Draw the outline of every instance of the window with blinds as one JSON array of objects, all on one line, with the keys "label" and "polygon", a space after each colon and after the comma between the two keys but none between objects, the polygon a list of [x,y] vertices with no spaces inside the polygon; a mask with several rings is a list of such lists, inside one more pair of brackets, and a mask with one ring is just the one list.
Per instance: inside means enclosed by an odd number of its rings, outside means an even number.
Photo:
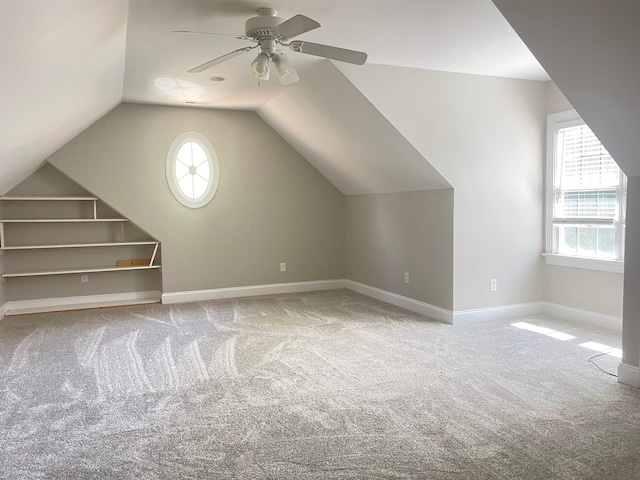
[{"label": "window with blinds", "polygon": [[586,124],[579,117],[570,120],[554,122],[552,131],[553,175],[552,198],[547,198],[552,204],[552,220],[548,228],[552,228],[552,237],[551,253],[584,257],[618,260],[623,260],[624,236],[624,202],[626,191],[626,177],[604,147]]}]

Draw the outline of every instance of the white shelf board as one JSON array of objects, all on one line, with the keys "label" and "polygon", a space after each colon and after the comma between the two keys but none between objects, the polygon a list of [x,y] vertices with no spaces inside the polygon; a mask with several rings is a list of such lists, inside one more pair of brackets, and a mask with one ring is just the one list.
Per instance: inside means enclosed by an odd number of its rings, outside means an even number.
[{"label": "white shelf board", "polygon": [[89,218],[74,219],[68,218],[63,218],[61,219],[0,219],[0,223],[80,223],[111,222],[126,222],[129,220],[125,218],[97,218],[99,219]]},{"label": "white shelf board", "polygon": [[1,247],[0,250],[4,251],[27,250],[54,249],[76,248],[99,247],[135,246],[148,245],[155,245],[160,243],[156,241],[135,241],[133,242],[115,242],[93,243],[63,244],[41,245],[28,245],[6,246]]},{"label": "white shelf board", "polygon": [[64,274],[75,274],[96,273],[122,271],[139,270],[160,269],[162,265],[144,265],[142,266],[110,267],[96,267],[78,268],[66,269],[48,270],[34,271],[12,272],[5,272],[1,274],[2,278],[28,277],[37,276],[66,275]]},{"label": "white shelf board", "polygon": [[0,201],[95,201],[99,199],[97,197],[85,196],[0,196]]}]

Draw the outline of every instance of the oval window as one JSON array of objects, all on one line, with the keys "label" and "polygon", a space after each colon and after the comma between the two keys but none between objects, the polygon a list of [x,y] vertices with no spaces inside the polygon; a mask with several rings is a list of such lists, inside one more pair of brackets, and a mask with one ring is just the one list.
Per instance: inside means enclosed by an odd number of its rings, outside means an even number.
[{"label": "oval window", "polygon": [[192,132],[187,132],[177,137],[172,143],[168,152],[166,164],[166,175],[168,184],[172,193],[179,202],[188,207],[197,208],[204,206],[212,199],[217,190],[219,173],[218,161],[213,148],[206,138],[199,134]]}]

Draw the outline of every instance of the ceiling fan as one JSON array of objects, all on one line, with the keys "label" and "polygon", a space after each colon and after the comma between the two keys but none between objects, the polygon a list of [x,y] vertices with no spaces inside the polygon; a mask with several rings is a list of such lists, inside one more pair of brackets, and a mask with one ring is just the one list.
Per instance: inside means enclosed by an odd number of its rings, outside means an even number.
[{"label": "ceiling fan", "polygon": [[[277,12],[271,8],[259,8],[256,16],[248,19],[245,23],[245,35],[232,35],[238,39],[250,41],[257,44],[238,49],[188,70],[189,73],[199,73],[223,62],[259,47],[259,54],[251,64],[252,72],[258,80],[258,86],[262,80],[268,80],[272,64],[282,85],[289,85],[299,80],[297,72],[284,53],[279,47],[284,46],[289,47],[292,51],[341,61],[354,64],[361,65],[365,63],[367,58],[367,53],[299,40],[289,41],[294,37],[320,27],[319,23],[303,15],[296,15],[286,20],[277,16]],[[186,33],[224,35],[215,33],[187,31],[173,31],[177,33]]]}]

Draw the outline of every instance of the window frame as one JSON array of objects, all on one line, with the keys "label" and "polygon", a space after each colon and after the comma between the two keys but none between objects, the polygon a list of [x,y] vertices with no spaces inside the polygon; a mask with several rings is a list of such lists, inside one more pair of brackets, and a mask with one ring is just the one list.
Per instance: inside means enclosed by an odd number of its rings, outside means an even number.
[{"label": "window frame", "polygon": [[617,273],[624,273],[624,246],[626,198],[626,178],[623,173],[623,180],[616,190],[620,200],[618,208],[621,208],[619,224],[615,227],[618,231],[616,235],[616,251],[620,253],[618,259],[609,259],[556,253],[556,247],[553,222],[554,218],[555,192],[554,178],[556,149],[557,145],[557,129],[586,124],[575,109],[547,115],[547,145],[545,183],[545,251],[544,256],[547,264]]},{"label": "window frame", "polygon": [[[200,134],[195,132],[185,132],[175,138],[168,149],[165,167],[166,180],[170,190],[174,197],[183,205],[190,208],[201,208],[208,204],[213,198],[217,191],[219,180],[219,165],[217,156],[214,148],[207,138]],[[184,194],[178,183],[175,166],[178,153],[182,146],[189,142],[195,142],[203,149],[207,156],[207,160],[209,164],[209,173],[210,177],[209,182],[205,191],[201,196],[195,199],[189,197]]]}]

